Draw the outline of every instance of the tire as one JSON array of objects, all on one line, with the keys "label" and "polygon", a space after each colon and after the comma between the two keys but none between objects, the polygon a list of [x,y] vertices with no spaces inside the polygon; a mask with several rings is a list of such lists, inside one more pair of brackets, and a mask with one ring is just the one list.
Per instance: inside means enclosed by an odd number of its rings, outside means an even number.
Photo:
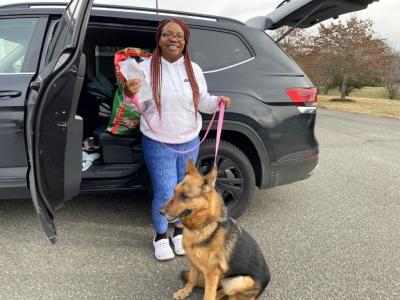
[{"label": "tire", "polygon": [[[217,159],[218,175],[216,183],[216,188],[221,194],[227,207],[228,213],[232,218],[237,218],[243,214],[252,198],[255,191],[255,175],[252,165],[247,157],[239,148],[228,142],[221,140]],[[215,143],[215,139],[207,139],[202,146],[201,146],[197,163],[198,170],[203,174],[207,174],[210,170],[214,161]]]}]

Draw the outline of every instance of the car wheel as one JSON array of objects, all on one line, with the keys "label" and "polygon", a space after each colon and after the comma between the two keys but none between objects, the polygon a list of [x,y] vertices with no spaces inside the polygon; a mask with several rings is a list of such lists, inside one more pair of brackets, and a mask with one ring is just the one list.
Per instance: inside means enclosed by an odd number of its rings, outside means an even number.
[{"label": "car wheel", "polygon": [[[237,147],[226,141],[220,141],[219,150],[217,159],[218,175],[216,183],[216,190],[221,193],[228,210],[228,214],[233,218],[237,218],[244,212],[255,192],[255,177],[253,168],[249,160],[243,152]],[[214,161],[215,143],[215,139],[207,139],[201,147],[197,163],[197,168],[202,174],[206,174],[211,170]]]}]

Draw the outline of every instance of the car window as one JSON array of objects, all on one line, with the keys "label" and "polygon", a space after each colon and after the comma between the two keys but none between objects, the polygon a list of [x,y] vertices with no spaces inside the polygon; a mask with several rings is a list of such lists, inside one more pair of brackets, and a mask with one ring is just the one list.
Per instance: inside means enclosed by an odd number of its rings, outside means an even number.
[{"label": "car window", "polygon": [[[106,76],[111,82],[115,82],[115,74],[114,57],[116,52],[128,47],[126,46],[104,46],[96,45],[95,50],[95,74],[97,78],[100,74]],[[140,48],[143,50],[150,53],[153,52],[148,48]],[[130,48],[135,48],[134,46]]]},{"label": "car window", "polygon": [[117,51],[126,48],[123,46],[118,47],[116,46],[102,46],[96,45],[95,50],[95,73],[97,77],[100,74],[105,75],[110,81],[115,82],[114,57],[114,56]]},{"label": "car window", "polygon": [[37,22],[37,18],[18,18],[14,19],[0,19],[0,73],[20,73],[22,69],[25,57],[27,53],[29,44]]},{"label": "car window", "polygon": [[189,47],[191,59],[198,64],[199,64],[203,71],[209,71],[216,70],[234,65],[243,62],[252,57],[251,53],[242,40],[236,34],[225,32],[191,28],[190,49]]}]

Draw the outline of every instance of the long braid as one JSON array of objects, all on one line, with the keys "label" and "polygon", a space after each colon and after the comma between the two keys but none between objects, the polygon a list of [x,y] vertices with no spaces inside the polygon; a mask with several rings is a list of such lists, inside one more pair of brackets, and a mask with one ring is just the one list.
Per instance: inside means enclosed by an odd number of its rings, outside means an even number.
[{"label": "long braid", "polygon": [[189,56],[189,52],[188,49],[184,55],[185,61],[185,66],[188,77],[192,90],[193,94],[193,98],[195,110],[195,115],[197,120],[197,114],[200,98],[199,86],[195,78],[194,72],[192,66]]},{"label": "long braid", "polygon": [[161,61],[161,49],[158,44],[161,34],[162,29],[167,23],[166,21],[162,21],[159,25],[156,34],[155,38],[157,46],[154,50],[152,55],[150,68],[151,72],[151,87],[153,96],[160,119],[161,119],[161,94],[160,90],[162,82]]}]

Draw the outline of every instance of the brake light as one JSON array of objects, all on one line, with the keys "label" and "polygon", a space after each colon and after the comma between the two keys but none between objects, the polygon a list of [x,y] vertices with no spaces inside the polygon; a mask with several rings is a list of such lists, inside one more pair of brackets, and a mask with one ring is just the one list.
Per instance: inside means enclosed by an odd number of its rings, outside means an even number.
[{"label": "brake light", "polygon": [[317,88],[313,87],[311,88],[290,88],[286,89],[286,91],[293,103],[297,106],[304,106],[311,107],[316,106],[317,102]]}]

